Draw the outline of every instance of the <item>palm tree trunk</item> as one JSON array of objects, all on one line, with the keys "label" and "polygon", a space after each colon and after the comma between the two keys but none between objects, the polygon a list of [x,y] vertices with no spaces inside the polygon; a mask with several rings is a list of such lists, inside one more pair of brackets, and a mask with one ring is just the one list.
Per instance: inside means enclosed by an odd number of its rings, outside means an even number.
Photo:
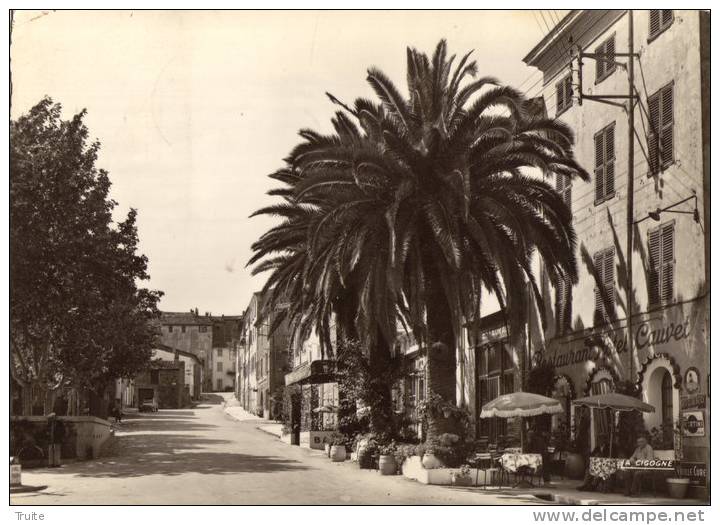
[{"label": "palm tree trunk", "polygon": [[[427,379],[429,395],[438,394],[446,403],[456,404],[456,341],[450,308],[438,276],[434,279],[429,279],[427,309],[428,342],[427,365]],[[432,440],[444,433],[457,433],[452,421],[437,413],[427,413],[427,439]]]},{"label": "palm tree trunk", "polygon": [[369,358],[370,372],[370,399],[371,403],[370,420],[370,430],[375,433],[394,435],[392,400],[392,386],[389,371],[391,364],[391,344],[383,336],[379,326],[376,331],[375,339],[370,346]]}]

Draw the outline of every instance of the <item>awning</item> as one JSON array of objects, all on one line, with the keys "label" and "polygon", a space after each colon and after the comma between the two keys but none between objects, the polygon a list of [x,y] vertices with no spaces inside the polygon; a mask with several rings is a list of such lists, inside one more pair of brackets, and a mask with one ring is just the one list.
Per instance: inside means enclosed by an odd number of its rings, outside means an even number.
[{"label": "awning", "polygon": [[300,384],[316,384],[332,382],[336,382],[335,371],[335,361],[331,360],[316,360],[296,367],[292,372],[285,375],[285,385]]}]

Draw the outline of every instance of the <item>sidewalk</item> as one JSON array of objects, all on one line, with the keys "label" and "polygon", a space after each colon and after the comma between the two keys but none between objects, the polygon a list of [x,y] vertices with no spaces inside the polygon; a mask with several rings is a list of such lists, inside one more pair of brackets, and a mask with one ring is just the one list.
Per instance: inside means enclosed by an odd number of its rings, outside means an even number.
[{"label": "sidewalk", "polygon": [[[684,505],[705,505],[708,503],[701,500],[691,499],[684,499],[680,500],[662,496],[654,497],[648,493],[640,496],[627,497],[620,493],[610,493],[577,491],[576,487],[583,482],[577,480],[563,479],[554,479],[551,485],[547,486],[540,485],[532,488],[524,488],[462,487],[447,486],[447,488],[456,491],[463,491],[514,498],[536,498],[551,504],[574,505],[667,505],[671,506]],[[269,423],[257,426],[258,429],[280,438],[282,425],[278,423]],[[307,450],[311,455],[324,456],[322,451]],[[349,460],[338,465],[349,467],[351,462]],[[253,418],[262,421],[266,420],[248,414]],[[410,483],[417,483],[412,480],[406,479]],[[402,478],[401,474],[398,478]]]},{"label": "sidewalk", "polygon": [[251,421],[262,422],[265,424],[258,425],[257,428],[262,431],[279,438],[282,436],[282,424],[268,420],[250,413],[245,410],[238,404],[237,400],[233,399],[227,401],[225,405],[224,412],[232,418],[238,421]]}]

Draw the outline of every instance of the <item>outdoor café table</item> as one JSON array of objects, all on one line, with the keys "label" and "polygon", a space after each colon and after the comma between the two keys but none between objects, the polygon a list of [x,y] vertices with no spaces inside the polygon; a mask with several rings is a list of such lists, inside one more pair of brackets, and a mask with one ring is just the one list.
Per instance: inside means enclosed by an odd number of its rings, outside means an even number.
[{"label": "outdoor caf\u00e9 table", "polygon": [[625,461],[621,459],[602,457],[590,457],[589,464],[589,474],[596,477],[606,480],[610,478],[618,470],[620,463]]},{"label": "outdoor caf\u00e9 table", "polygon": [[521,480],[516,483],[516,487],[521,482],[526,481],[525,477],[529,471],[531,474],[530,486],[534,486],[532,482],[532,475],[537,472],[543,465],[541,454],[533,453],[505,453],[500,457],[500,462],[504,470],[514,473],[521,476]]}]

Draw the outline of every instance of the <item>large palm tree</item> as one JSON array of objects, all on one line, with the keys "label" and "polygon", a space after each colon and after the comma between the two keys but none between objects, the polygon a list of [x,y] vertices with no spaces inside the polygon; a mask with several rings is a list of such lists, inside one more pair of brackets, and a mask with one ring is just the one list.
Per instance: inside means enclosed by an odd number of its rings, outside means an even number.
[{"label": "large palm tree", "polygon": [[[540,299],[530,259],[537,252],[552,282],[562,278],[576,279],[575,238],[569,210],[549,183],[533,174],[533,170],[587,178],[587,174],[572,157],[573,134],[564,124],[531,114],[521,93],[488,77],[475,79],[478,65],[465,54],[454,69],[455,56],[448,58],[445,41],[439,43],[432,58],[413,49],[407,49],[407,97],[378,69],[370,68],[367,79],[380,103],[358,98],[352,107],[343,105],[333,120],[335,133],[328,137],[304,129],[303,140],[286,160],[293,177],[283,191],[289,209],[306,211],[310,214],[296,258],[280,259],[261,267],[275,270],[270,280],[292,282],[296,292],[302,279],[303,315],[315,316],[316,325],[336,307],[342,291],[353,299],[354,328],[367,340],[379,361],[389,353],[400,319],[408,323],[418,340],[444,354],[430,387],[452,402],[454,395],[454,360],[456,341],[463,323],[477,320],[482,289],[489,290],[500,302],[512,334],[523,324],[528,285]],[[261,240],[256,260],[273,251]]]}]

